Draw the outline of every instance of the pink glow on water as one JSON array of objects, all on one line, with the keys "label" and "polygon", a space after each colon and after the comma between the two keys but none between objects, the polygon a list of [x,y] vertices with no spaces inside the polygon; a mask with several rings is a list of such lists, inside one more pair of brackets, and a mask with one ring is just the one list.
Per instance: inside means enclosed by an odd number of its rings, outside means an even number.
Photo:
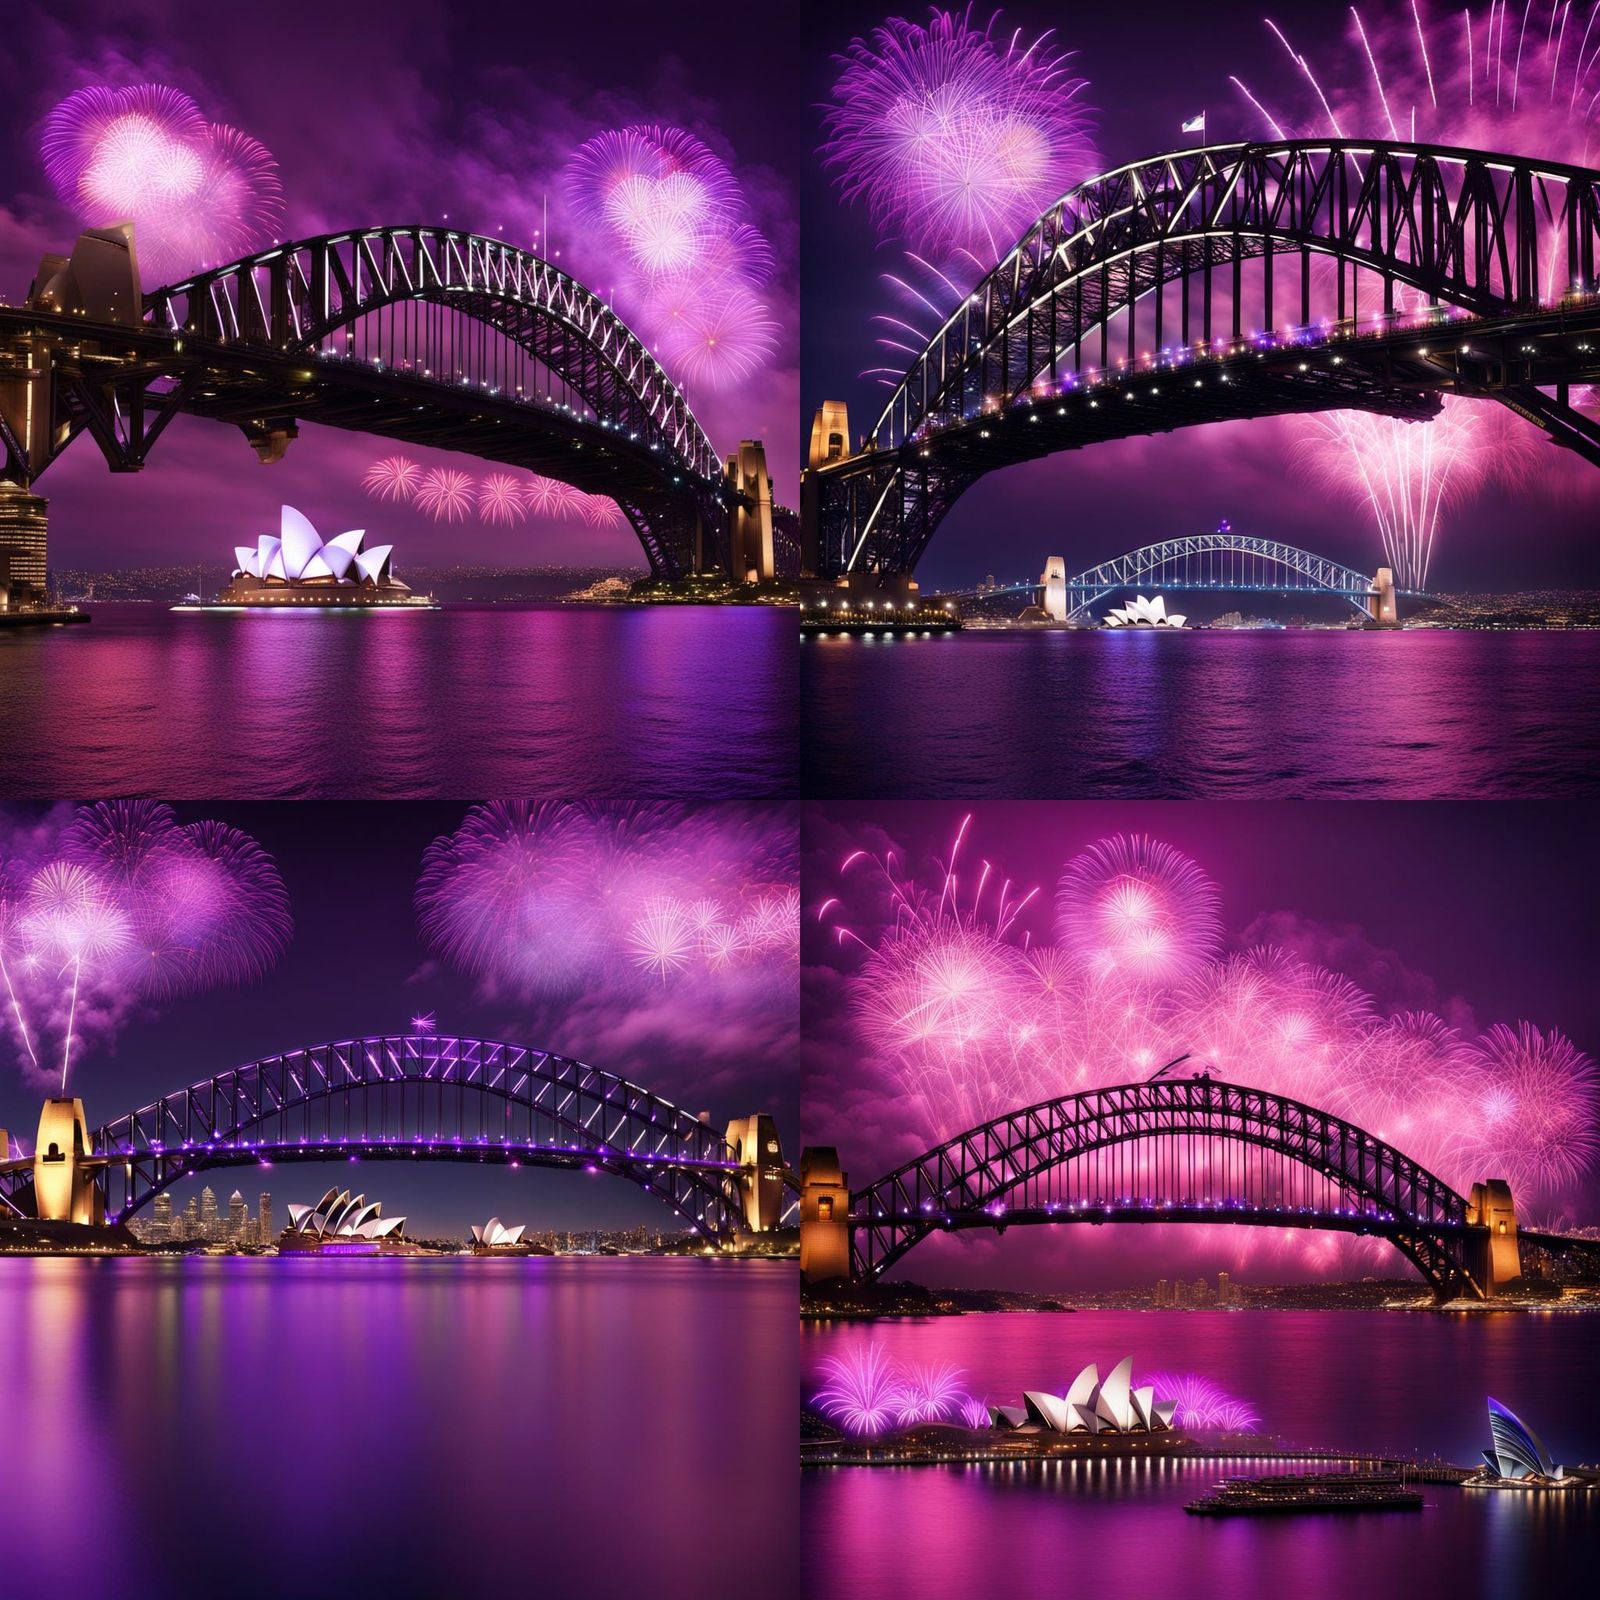
[{"label": "pink glow on water", "polygon": [[896,16],[849,44],[825,110],[822,157],[846,198],[864,202],[881,241],[895,240],[939,254],[964,247],[993,260],[1056,198],[1098,168],[1091,119],[1080,98],[1086,86],[1047,35],[1030,40],[1003,27],[996,12],[981,26],[970,12],[935,11],[926,26]]},{"label": "pink glow on water", "polygon": [[132,219],[141,270],[147,282],[157,283],[239,258],[271,236],[283,210],[276,163],[265,147],[237,129],[209,121],[192,98],[168,86],[151,83],[122,88],[92,83],[56,104],[44,120],[41,147],[45,167],[58,194],[85,226],[98,227]]}]

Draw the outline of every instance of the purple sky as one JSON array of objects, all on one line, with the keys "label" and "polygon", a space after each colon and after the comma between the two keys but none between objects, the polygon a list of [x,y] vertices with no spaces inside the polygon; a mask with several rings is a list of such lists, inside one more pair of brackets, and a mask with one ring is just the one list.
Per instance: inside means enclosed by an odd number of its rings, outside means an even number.
[{"label": "purple sky", "polygon": [[[780,352],[766,370],[739,388],[691,403],[722,452],[745,436],[765,439],[781,499],[796,499],[792,422],[797,406],[796,214],[797,120],[773,110],[799,101],[787,6],[768,11],[759,41],[751,39],[746,8],[721,0],[670,13],[611,0],[577,7],[450,8],[413,0],[347,0],[282,26],[254,11],[189,0],[87,0],[66,12],[26,0],[8,13],[8,47],[0,61],[0,158],[8,175],[0,200],[0,295],[20,300],[44,251],[68,248],[77,228],[48,185],[36,151],[39,120],[65,95],[88,83],[164,82],[190,94],[210,119],[235,125],[266,145],[278,161],[289,237],[360,225],[443,221],[528,243],[549,195],[554,243],[593,286],[604,290],[604,264],[573,250],[554,179],[572,150],[599,130],[643,121],[679,124],[699,136],[731,166],[779,263],[767,294],[782,331]],[[138,477],[111,479],[95,449],[81,442],[40,481],[52,504],[52,565],[67,566],[231,560],[231,547],[276,529],[280,501],[298,504],[326,534],[361,525],[397,545],[397,562],[644,564],[636,539],[626,528],[599,532],[566,521],[495,530],[475,523],[442,528],[414,511],[369,500],[359,478],[385,443],[331,430],[305,429],[284,463],[264,469],[234,429],[179,419]],[[473,459],[434,452],[419,459],[476,469]]]},{"label": "purple sky", "polygon": [[[1228,949],[1263,940],[1286,945],[1360,983],[1386,1012],[1429,1008],[1470,1032],[1504,1021],[1559,1028],[1592,1057],[1600,1050],[1600,1003],[1591,978],[1597,919],[1590,888],[1600,864],[1590,811],[1577,805],[998,802],[974,807],[924,802],[811,805],[805,813],[802,1128],[806,1143],[835,1144],[857,1189],[933,1144],[923,1114],[866,1052],[848,1008],[851,982],[864,953],[831,932],[838,920],[871,937],[867,872],[845,891],[847,911],[820,926],[817,908],[841,889],[840,864],[851,851],[895,849],[925,883],[970,810],[966,865],[993,862],[993,879],[1041,889],[1016,931],[1051,941],[1055,884],[1066,861],[1095,840],[1116,832],[1147,832],[1189,855],[1218,886]],[[969,1281],[1017,1286],[1152,1280],[1161,1272],[1211,1270],[1235,1263],[1183,1230],[1027,1230],[997,1243],[985,1232],[927,1242],[908,1256],[902,1275],[933,1283]],[[1293,1257],[1250,1260],[1246,1274],[1271,1281],[1299,1274]],[[1404,1276],[1404,1262],[1381,1254],[1362,1270]],[[1263,1239],[1264,1230],[1234,1229],[1225,1244]],[[1600,1186],[1592,1175],[1581,1203],[1592,1212]]]},{"label": "purple sky", "polygon": [[[1366,569],[1378,564],[1380,544],[1365,507],[1313,487],[1286,450],[1288,425],[1272,421],[1190,428],[1163,437],[1105,445],[994,474],[968,492],[939,530],[919,571],[925,584],[959,586],[993,573],[1013,580],[1038,575],[1049,554],[1065,554],[1071,572],[1156,539],[1211,530],[1225,517],[1236,531],[1277,538]],[[1000,37],[1020,28],[1027,39],[1053,27],[1056,47],[1076,52],[1074,71],[1087,79],[1106,168],[1184,146],[1181,123],[1204,110],[1210,142],[1255,137],[1266,131],[1228,79],[1236,74],[1274,107],[1306,113],[1305,90],[1263,22],[1263,7],[1239,0],[1065,8],[1045,0],[1018,0],[1001,11]],[[1533,437],[1530,480],[1520,492],[1488,486],[1445,512],[1430,582],[1438,589],[1592,586],[1599,571],[1590,535],[1600,510],[1600,472]],[[889,392],[856,375],[877,362],[868,318],[896,308],[879,275],[906,270],[899,246],[878,244],[864,206],[843,206],[827,174],[812,160],[803,185],[805,342],[802,365],[803,439],[817,403],[845,397],[857,439],[875,420]],[[821,142],[819,112],[838,71],[833,55],[891,14],[926,21],[927,7],[826,0],[810,8],[804,90],[811,107],[810,145]],[[1352,75],[1358,58],[1347,0],[1299,0],[1293,7],[1267,8],[1331,86]],[[1370,31],[1384,21],[1412,28],[1409,0],[1368,0],[1360,9]],[[1459,8],[1431,0],[1421,8],[1436,28],[1459,27]]]},{"label": "purple sky", "polygon": [[[414,1013],[435,1013],[439,1030],[549,1048],[626,1076],[690,1111],[709,1110],[715,1123],[763,1109],[778,1117],[786,1149],[796,1149],[795,1016],[768,1008],[726,1002],[709,1016],[664,992],[657,1004],[609,993],[602,984],[564,1005],[486,996],[479,983],[436,960],[418,936],[412,898],[424,851],[434,838],[458,828],[465,810],[460,805],[295,803],[273,805],[177,806],[180,823],[215,817],[254,836],[278,863],[295,917],[295,935],[284,959],[255,986],[186,996],[126,1020],[113,1041],[95,1042],[74,1063],[71,1089],[84,1098],[91,1127],[200,1078],[286,1049],[370,1033],[405,1032]],[[314,1200],[330,1183],[356,1182],[418,1225],[457,1235],[494,1213],[537,1226],[672,1224],[672,1213],[624,1181],[559,1172],[388,1163],[364,1168],[228,1169],[178,1187],[178,1205],[208,1181],[224,1199],[237,1183],[251,1201],[260,1187],[270,1188],[280,1209],[291,1200]],[[24,1137],[31,1151],[40,1093],[23,1085],[9,1037],[0,1078],[0,1123]],[[6,833],[39,814],[39,807],[0,807],[0,829]]]}]

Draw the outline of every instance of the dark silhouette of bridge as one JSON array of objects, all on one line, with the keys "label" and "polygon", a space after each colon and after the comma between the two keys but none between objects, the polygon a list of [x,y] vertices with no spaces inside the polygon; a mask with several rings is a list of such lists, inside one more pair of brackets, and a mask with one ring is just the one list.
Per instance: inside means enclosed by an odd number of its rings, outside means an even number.
[{"label": "dark silhouette of bridge", "polygon": [[1389,1240],[1442,1298],[1486,1298],[1522,1274],[1520,1245],[1600,1263],[1600,1241],[1519,1230],[1510,1189],[1502,1180],[1485,1180],[1464,1197],[1394,1146],[1337,1116],[1276,1094],[1212,1078],[1161,1076],[1143,1081],[1066,1095],[999,1116],[943,1142],[862,1189],[851,1193],[835,1150],[816,1148],[803,1152],[801,1170],[801,1265],[806,1281],[877,1280],[931,1233],[1049,1224],[1204,1223],[1332,1230]]},{"label": "dark silhouette of bridge", "polygon": [[0,1147],[0,1213],[62,1221],[122,1223],[179,1179],[222,1167],[347,1159],[463,1162],[605,1172],[625,1179],[656,1196],[706,1239],[724,1244],[743,1231],[765,1232],[792,1220],[794,1181],[784,1167],[773,1120],[763,1115],[737,1120],[721,1131],[631,1081],[561,1055],[499,1040],[411,1034],[374,1036],[310,1046],[260,1060],[190,1085],[89,1131],[79,1100],[47,1100],[33,1156],[8,1160]]},{"label": "dark silhouette of bridge", "polygon": [[46,256],[23,308],[0,307],[7,352],[0,360],[0,428],[5,480],[27,489],[74,438],[91,436],[114,472],[139,471],[174,416],[187,413],[239,427],[264,463],[281,459],[303,421],[360,431],[407,444],[457,450],[535,472],[614,500],[625,513],[658,576],[720,571],[736,578],[774,575],[772,493],[761,446],[747,442],[724,464],[682,392],[606,301],[557,266],[503,242],[437,226],[367,228],[288,243],[141,295],[133,228],[125,224],[81,235],[70,257]]},{"label": "dark silhouette of bridge", "polygon": [[911,573],[950,507],[984,474],[1061,451],[1208,422],[1352,408],[1420,422],[1435,416],[1444,395],[1494,399],[1540,427],[1554,441],[1600,464],[1600,425],[1571,406],[1571,386],[1600,379],[1600,170],[1447,146],[1343,140],[1289,141],[1191,149],[1128,165],[1084,183],[1055,203],[956,308],[908,370],[859,448],[853,448],[844,405],[832,401],[819,411],[802,492],[802,565],[808,575],[870,582]]},{"label": "dark silhouette of bridge", "polygon": [[1345,601],[1360,617],[1377,621],[1386,594],[1411,591],[1396,591],[1384,571],[1372,578],[1336,561],[1272,539],[1236,533],[1225,524],[1215,533],[1174,537],[1145,546],[1067,577],[1063,558],[1049,557],[1045,573],[1037,580],[988,586],[954,596],[962,600],[1003,596],[1039,596],[1039,604],[1057,620],[1079,622],[1091,621],[1093,608],[1112,595],[1141,583],[1163,591],[1326,595]]}]

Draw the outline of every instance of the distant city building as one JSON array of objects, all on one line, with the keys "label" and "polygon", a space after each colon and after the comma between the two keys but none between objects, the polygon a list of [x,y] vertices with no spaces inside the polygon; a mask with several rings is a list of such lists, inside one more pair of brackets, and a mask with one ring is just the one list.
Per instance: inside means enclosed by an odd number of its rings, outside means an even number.
[{"label": "distant city building", "polygon": [[258,1204],[256,1242],[263,1246],[271,1244],[274,1236],[273,1219],[273,1205],[271,1193],[264,1191],[259,1195]]},{"label": "distant city building", "polygon": [[245,1242],[248,1223],[248,1209],[242,1193],[236,1189],[229,1200],[226,1230],[227,1237],[236,1242]]},{"label": "distant city building", "polygon": [[155,1198],[152,1208],[151,1233],[153,1238],[158,1241],[170,1240],[173,1236],[173,1206],[171,1194],[164,1191]]},{"label": "distant city building", "polygon": [[1218,1273],[1216,1298],[1218,1306],[1223,1306],[1232,1303],[1233,1293],[1230,1275],[1225,1270]]},{"label": "distant city building", "polygon": [[191,1196],[185,1206],[182,1214],[181,1237],[186,1239],[199,1238],[201,1224],[200,1220],[199,1203],[196,1197]]},{"label": "distant city building", "polygon": [[218,1211],[216,1195],[208,1184],[203,1188],[200,1199],[199,1216],[199,1227],[204,1237],[211,1238],[216,1236],[218,1221]]},{"label": "distant city building", "polygon": [[1163,1278],[1158,1280],[1155,1289],[1154,1304],[1159,1307],[1171,1304],[1170,1285],[1167,1279]]}]

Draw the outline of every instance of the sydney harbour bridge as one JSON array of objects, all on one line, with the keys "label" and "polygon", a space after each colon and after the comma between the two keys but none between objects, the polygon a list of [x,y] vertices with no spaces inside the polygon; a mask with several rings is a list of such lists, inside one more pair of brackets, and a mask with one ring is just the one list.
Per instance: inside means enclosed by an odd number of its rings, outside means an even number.
[{"label": "sydney harbour bridge", "polygon": [[90,1130],[80,1099],[46,1100],[32,1156],[14,1155],[0,1130],[0,1217],[75,1224],[122,1223],[178,1180],[222,1167],[339,1160],[477,1163],[603,1172],[626,1179],[658,1198],[709,1244],[729,1245],[739,1236],[794,1225],[797,1182],[784,1165],[775,1122],[765,1113],[733,1120],[721,1131],[631,1081],[568,1057],[505,1041],[414,1033],[363,1037],[303,1047],[218,1073]]},{"label": "sydney harbour bridge", "polygon": [[1572,405],[1573,388],[1600,379],[1600,170],[1428,143],[1292,140],[1195,148],[1129,164],[1084,183],[1058,200],[959,303],[905,373],[870,431],[853,441],[844,404],[827,402],[816,415],[802,490],[802,571],[814,577],[869,585],[912,573],[951,506],[986,473],[1069,450],[1216,421],[1353,409],[1425,423],[1450,395],[1504,404],[1557,443],[1600,465],[1600,424]]},{"label": "sydney harbour bridge", "polygon": [[1148,1080],[1069,1094],[1000,1115],[944,1141],[861,1189],[851,1191],[836,1149],[816,1146],[801,1152],[801,1273],[809,1284],[843,1279],[874,1283],[922,1240],[936,1233],[1035,1225],[1188,1224],[1328,1230],[1389,1240],[1441,1298],[1489,1299],[1519,1278],[1536,1253],[1590,1276],[1600,1271],[1600,1240],[1520,1228],[1509,1184],[1489,1176],[1462,1195],[1388,1142],[1327,1111],[1270,1092],[1201,1074],[1175,1076],[1176,1063]]},{"label": "sydney harbour bridge", "polygon": [[1095,608],[1118,593],[1141,584],[1160,590],[1217,594],[1301,594],[1311,597],[1329,597],[1347,604],[1356,615],[1370,622],[1399,623],[1398,595],[1416,592],[1396,590],[1391,569],[1381,568],[1372,578],[1336,561],[1269,538],[1236,533],[1226,523],[1214,533],[1179,536],[1150,544],[1070,576],[1063,557],[1050,556],[1040,579],[982,587],[950,598],[1036,597],[1038,606],[1054,621],[1091,623]]},{"label": "sydney harbour bridge", "polygon": [[239,428],[263,463],[281,459],[304,421],[359,431],[406,444],[456,450],[540,474],[617,502],[660,578],[717,572],[738,581],[772,578],[787,540],[760,442],[744,441],[724,461],[656,358],[601,297],[555,265],[504,242],[437,226],[376,227],[290,242],[147,294],[140,291],[133,226],[126,224],[84,232],[68,257],[46,256],[23,307],[0,306],[0,480],[27,490],[74,439],[89,435],[114,473],[140,471],[174,417],[185,413]]}]

